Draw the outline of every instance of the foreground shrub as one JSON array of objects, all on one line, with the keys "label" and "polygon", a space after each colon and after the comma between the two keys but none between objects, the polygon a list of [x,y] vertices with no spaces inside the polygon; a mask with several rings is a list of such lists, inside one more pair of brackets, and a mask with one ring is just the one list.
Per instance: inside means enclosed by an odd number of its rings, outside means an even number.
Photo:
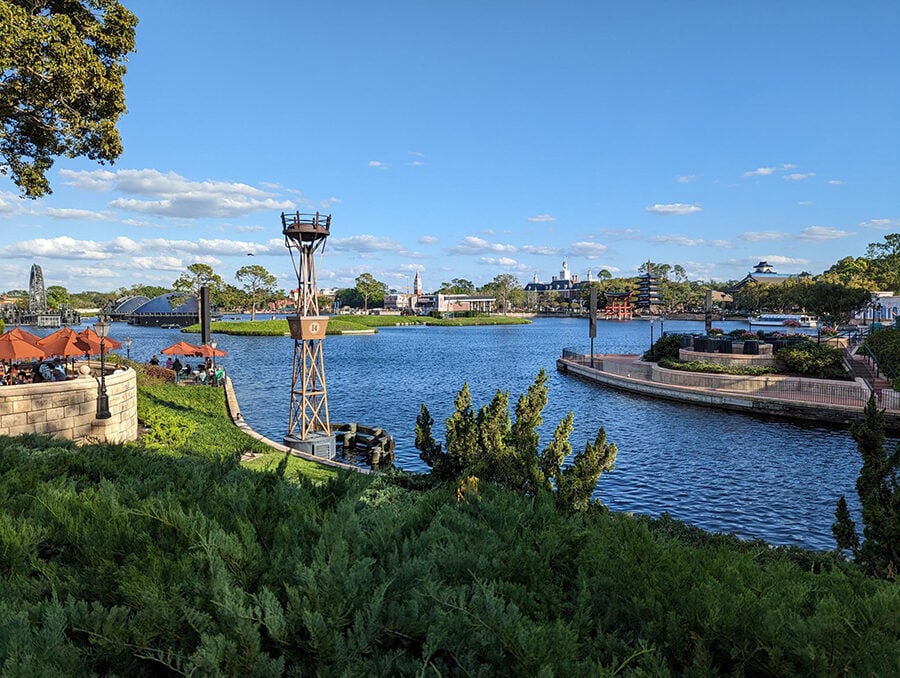
[{"label": "foreground shrub", "polygon": [[778,371],[774,368],[765,366],[747,366],[743,367],[698,361],[682,361],[667,359],[659,360],[659,366],[669,369],[693,372],[750,376],[759,376],[776,373]]},{"label": "foreground shrub", "polygon": [[[900,329],[890,328],[884,328],[869,334],[863,342],[875,355],[885,373],[900,380]],[[895,384],[894,389],[900,390]]]},{"label": "foreground shrub", "polygon": [[894,675],[900,650],[900,586],[865,577],[853,566],[824,567],[816,575],[762,544],[735,546],[732,538],[672,536],[645,521],[592,509],[571,516],[561,513],[547,493],[526,497],[488,484],[458,500],[454,483],[423,489],[414,477],[374,478],[351,473],[322,484],[285,482],[283,466],[270,473],[247,472],[231,461],[162,457],[113,446],[80,448],[47,439],[0,439],[0,674],[5,675],[392,675],[610,676],[615,675]]},{"label": "foreground shrub", "polygon": [[819,344],[812,341],[803,341],[776,351],[775,356],[779,371],[798,374],[805,377],[821,379],[848,380],[854,379],[844,364],[844,355],[841,349],[823,344]]},{"label": "foreground shrub", "polygon": [[658,362],[662,360],[677,360],[679,357],[679,352],[682,346],[682,335],[678,334],[663,334],[653,345],[650,350],[643,354],[642,360],[654,362]]}]

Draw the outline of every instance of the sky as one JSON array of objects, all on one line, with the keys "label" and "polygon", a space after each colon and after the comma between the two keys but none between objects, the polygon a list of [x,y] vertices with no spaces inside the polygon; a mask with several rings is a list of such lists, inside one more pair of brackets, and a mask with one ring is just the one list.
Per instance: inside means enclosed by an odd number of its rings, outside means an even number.
[{"label": "sky", "polygon": [[70,292],[118,290],[139,283],[169,287],[191,263],[207,263],[229,283],[242,265],[264,265],[287,290],[297,283],[281,230],[281,212],[332,214],[332,231],[317,265],[319,287],[349,287],[365,271],[397,291],[406,291],[419,271],[426,293],[457,277],[482,285],[507,272],[524,284],[558,275],[564,261],[582,279],[605,268],[615,276],[633,276],[644,261],[682,265],[691,280],[736,281],[764,259],[779,273],[821,273],[844,256],[863,256],[867,245],[900,230],[900,4],[894,0],[849,1],[603,0],[443,0],[331,2],[124,0],[140,20],[125,82],[128,113],[119,121],[125,151],[113,165],[61,157],[48,174],[54,194],[38,200],[21,199],[9,177],[0,177],[0,290],[26,289],[31,264],[41,264],[46,285],[64,285]]}]

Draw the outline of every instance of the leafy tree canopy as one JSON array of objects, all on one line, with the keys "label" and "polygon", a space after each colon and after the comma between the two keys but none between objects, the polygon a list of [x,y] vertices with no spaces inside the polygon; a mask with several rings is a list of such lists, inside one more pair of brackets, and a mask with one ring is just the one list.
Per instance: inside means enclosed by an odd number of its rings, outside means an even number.
[{"label": "leafy tree canopy", "polygon": [[116,123],[125,108],[123,75],[128,54],[134,50],[137,18],[115,0],[70,0],[64,1],[0,0],[0,173],[10,175],[25,197],[37,198],[52,192],[46,176],[56,156],[85,157],[102,162],[112,162],[122,153],[122,146]]},{"label": "leafy tree canopy", "polygon": [[251,311],[251,320],[255,319],[257,303],[274,294],[277,281],[276,277],[261,265],[248,265],[240,268],[235,275],[236,279],[242,284],[242,288],[249,296]]},{"label": "leafy tree canopy", "polygon": [[363,300],[363,307],[366,311],[370,300],[376,304],[383,303],[384,297],[387,291],[387,285],[377,280],[369,273],[363,273],[356,278],[354,287]]}]

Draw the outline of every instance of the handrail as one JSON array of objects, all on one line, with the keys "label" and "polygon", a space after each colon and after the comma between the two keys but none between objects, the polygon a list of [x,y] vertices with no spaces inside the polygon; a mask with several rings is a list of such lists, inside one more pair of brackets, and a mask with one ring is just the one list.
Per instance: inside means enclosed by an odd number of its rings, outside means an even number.
[{"label": "handrail", "polygon": [[894,371],[890,366],[882,366],[876,354],[867,345],[863,343],[857,351],[858,352],[862,351],[867,361],[871,361],[871,364],[875,371],[876,378],[883,372],[886,378],[893,380],[897,376]]}]

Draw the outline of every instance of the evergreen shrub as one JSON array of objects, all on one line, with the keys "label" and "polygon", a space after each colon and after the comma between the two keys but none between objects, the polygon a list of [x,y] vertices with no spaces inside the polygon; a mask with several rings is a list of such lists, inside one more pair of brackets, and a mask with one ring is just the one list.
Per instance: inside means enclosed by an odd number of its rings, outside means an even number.
[{"label": "evergreen shrub", "polygon": [[844,363],[844,355],[842,349],[810,341],[801,341],[776,351],[775,356],[779,371],[797,374],[804,377],[822,379],[845,380],[852,380],[853,376],[849,372]]}]

